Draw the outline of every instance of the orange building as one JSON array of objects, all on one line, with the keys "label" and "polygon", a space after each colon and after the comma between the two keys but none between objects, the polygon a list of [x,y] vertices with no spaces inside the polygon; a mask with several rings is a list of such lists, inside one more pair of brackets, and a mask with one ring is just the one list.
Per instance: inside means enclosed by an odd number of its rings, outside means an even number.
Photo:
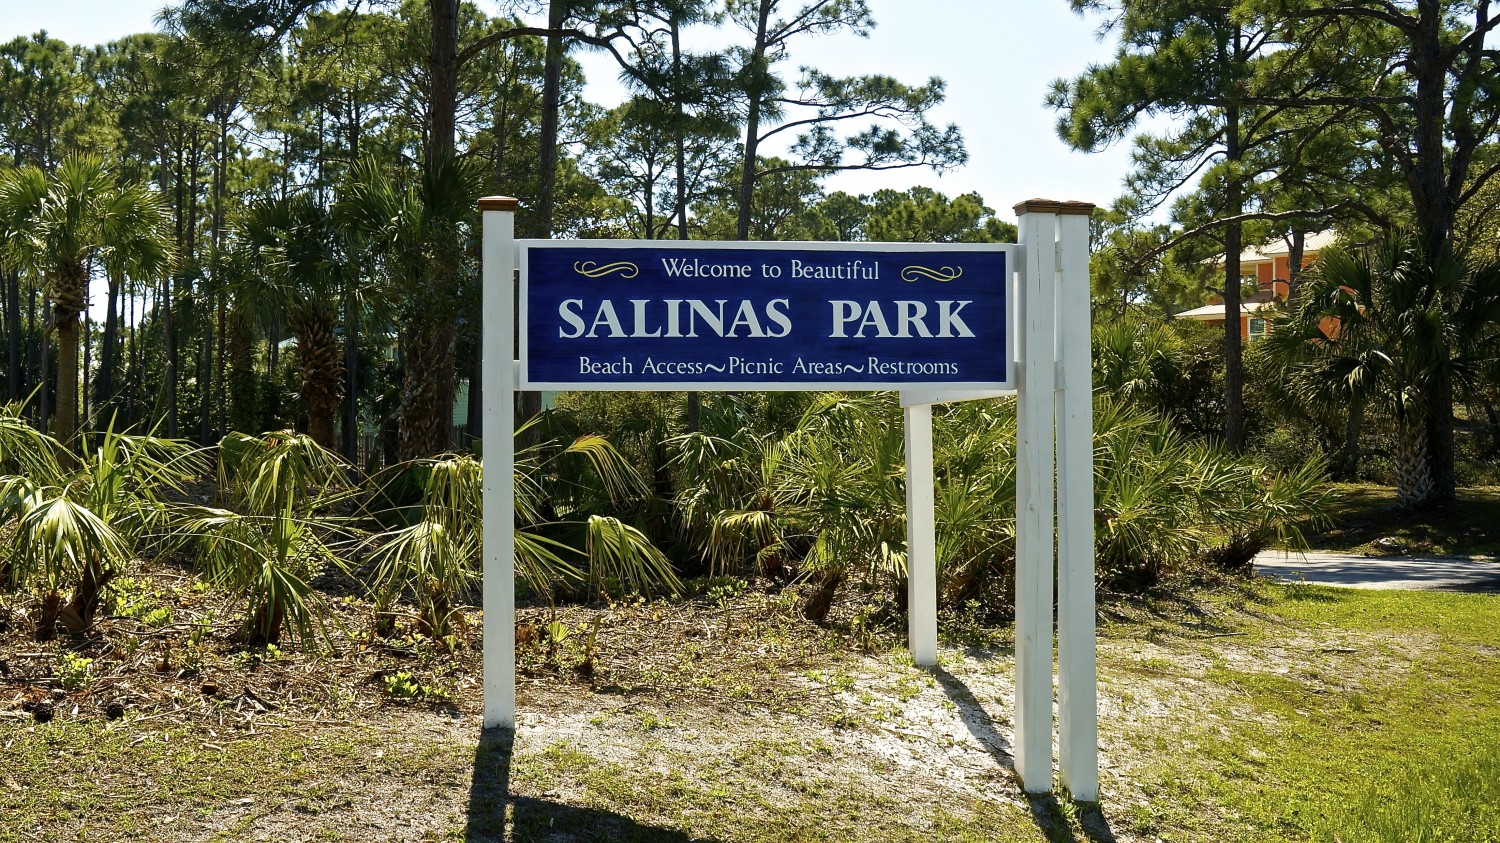
[{"label": "orange building", "polygon": [[[1242,279],[1247,283],[1255,282],[1257,290],[1254,294],[1243,296],[1241,302],[1241,336],[1248,340],[1254,340],[1264,336],[1270,318],[1279,303],[1285,301],[1290,291],[1290,248],[1283,239],[1269,244],[1244,250],[1240,257]],[[1177,313],[1175,317],[1198,321],[1213,326],[1223,326],[1225,319],[1223,300],[1220,296],[1212,299],[1208,305]],[[1320,251],[1334,243],[1337,235],[1331,231],[1309,233],[1305,236],[1302,263],[1304,269],[1315,261]]]}]

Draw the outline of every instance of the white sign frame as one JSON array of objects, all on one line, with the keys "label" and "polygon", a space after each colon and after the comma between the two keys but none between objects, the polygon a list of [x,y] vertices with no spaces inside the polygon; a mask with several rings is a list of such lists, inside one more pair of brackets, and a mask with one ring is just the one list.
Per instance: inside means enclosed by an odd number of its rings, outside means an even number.
[{"label": "white sign frame", "polygon": [[[1020,222],[1020,244],[1006,247],[1011,327],[1006,336],[1017,348],[1006,385],[971,389],[953,385],[902,389],[907,455],[909,645],[916,665],[937,665],[936,574],[931,405],[1014,393],[1017,397],[1017,477],[1015,767],[1025,791],[1039,794],[1053,788],[1053,643],[1057,645],[1058,744],[1062,784],[1076,801],[1098,800],[1097,703],[1088,223],[1092,204],[1031,199],[1014,207]],[[514,403],[526,350],[516,360],[516,277],[521,245],[514,237],[515,199],[488,196],[478,203],[482,213],[483,411],[485,440],[483,587],[484,728],[515,728]],[[864,383],[796,385],[794,389],[878,389]],[[735,248],[787,248],[787,244],[734,243]],[[849,244],[797,244],[797,248],[847,248]],[[671,384],[652,388],[679,391],[693,387]],[[1057,596],[1057,626],[1053,626],[1054,584]],[[891,244],[890,249],[912,249],[914,244]],[[523,241],[528,248],[546,248],[535,241]]]}]

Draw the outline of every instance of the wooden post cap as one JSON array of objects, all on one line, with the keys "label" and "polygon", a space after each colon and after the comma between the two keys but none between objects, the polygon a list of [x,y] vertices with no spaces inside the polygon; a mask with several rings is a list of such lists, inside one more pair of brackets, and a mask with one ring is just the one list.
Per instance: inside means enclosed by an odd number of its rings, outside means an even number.
[{"label": "wooden post cap", "polygon": [[1036,198],[1024,201],[1015,205],[1014,210],[1018,217],[1030,212],[1041,213],[1050,213],[1060,215],[1080,215],[1087,216],[1091,215],[1095,207],[1092,203],[1080,201],[1061,201]]},{"label": "wooden post cap", "polygon": [[478,199],[478,207],[480,211],[504,211],[513,212],[518,209],[519,203],[516,198],[503,196],[487,196]]}]

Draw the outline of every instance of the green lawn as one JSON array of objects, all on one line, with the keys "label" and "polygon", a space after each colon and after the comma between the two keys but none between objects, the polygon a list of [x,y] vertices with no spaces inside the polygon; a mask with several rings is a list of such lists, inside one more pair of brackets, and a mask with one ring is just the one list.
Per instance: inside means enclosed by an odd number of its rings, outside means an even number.
[{"label": "green lawn", "polygon": [[[1457,502],[1452,506],[1429,513],[1407,514],[1394,511],[1395,495],[1393,487],[1362,484],[1337,484],[1338,502],[1333,513],[1335,528],[1323,534],[1308,537],[1313,549],[1368,554],[1410,553],[1415,554],[1500,555],[1500,487],[1472,487],[1459,489]],[[1381,539],[1395,540],[1394,546],[1376,544]]]},{"label": "green lawn", "polygon": [[1207,659],[1189,668],[1160,657],[1151,665],[1162,678],[1189,687],[1197,680],[1205,683],[1200,710],[1170,716],[1176,744],[1191,751],[1149,760],[1143,785],[1151,801],[1134,812],[1138,828],[1171,840],[1453,841],[1500,842],[1500,642],[1500,599],[1494,596],[1270,586],[1244,609],[1263,618],[1236,626],[1233,647],[1175,646],[1184,655]]},{"label": "green lawn", "polygon": [[[926,840],[1401,841],[1500,841],[1500,596],[1360,591],[1255,584],[1107,604],[1100,637],[1102,802],[1098,808],[1023,796],[1004,761],[1009,728],[1010,661],[1006,650],[971,634],[943,652],[943,670],[935,674],[912,667],[901,653],[828,655],[813,669],[779,671],[717,696],[648,686],[592,689],[578,678],[532,678],[521,684],[522,726],[514,744],[479,742],[473,696],[460,696],[459,711],[394,702],[372,715],[295,717],[266,712],[247,728],[174,725],[170,707],[112,722],[84,714],[36,726],[13,715],[0,721],[0,840],[516,840],[765,841]],[[700,644],[688,642],[680,652],[650,655],[689,672]],[[782,645],[795,645],[782,626],[771,631]],[[753,655],[756,636],[735,643]]]}]

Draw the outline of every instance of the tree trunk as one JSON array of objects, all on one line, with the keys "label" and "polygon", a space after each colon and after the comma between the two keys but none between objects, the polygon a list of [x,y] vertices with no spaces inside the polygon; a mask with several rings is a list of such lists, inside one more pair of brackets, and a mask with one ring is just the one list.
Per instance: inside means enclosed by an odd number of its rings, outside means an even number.
[{"label": "tree trunk", "polygon": [[674,141],[675,192],[677,232],[679,240],[689,240],[686,200],[686,188],[687,174],[685,145],[687,133],[684,103],[684,83],[681,56],[680,34],[681,24],[679,17],[674,13],[671,18],[670,23],[673,69]]},{"label": "tree trunk", "polygon": [[285,624],[286,614],[286,605],[283,599],[269,599],[253,608],[244,631],[246,643],[252,646],[264,646],[278,644]]},{"label": "tree trunk", "polygon": [[59,266],[53,289],[54,316],[57,325],[58,343],[56,436],[62,441],[69,442],[78,431],[79,376],[79,344],[80,314],[86,309],[88,276],[86,268],[80,261]]},{"label": "tree trunk", "polygon": [[[1243,415],[1243,377],[1240,279],[1243,224],[1231,221],[1225,228],[1225,292],[1224,301],[1225,323],[1225,444],[1230,453],[1240,453],[1244,446]],[[1242,156],[1241,142],[1240,112],[1237,105],[1231,103],[1225,110],[1225,131],[1226,159],[1233,167]],[[1237,174],[1231,174],[1225,186],[1225,215],[1235,216],[1243,212],[1243,187]],[[1234,46],[1236,62],[1240,59],[1240,33],[1236,27]]]},{"label": "tree trunk", "polygon": [[[1225,445],[1232,453],[1239,453],[1243,448],[1243,376],[1240,277],[1242,240],[1242,229],[1240,223],[1228,223],[1225,232],[1226,264],[1224,305],[1225,319]],[[1237,190],[1225,191],[1237,194]]]},{"label": "tree trunk", "polygon": [[1395,481],[1398,507],[1409,510],[1420,510],[1429,506],[1433,500],[1434,489],[1427,452],[1428,438],[1426,420],[1414,413],[1408,413],[1398,420],[1397,441],[1392,456],[1392,469]]},{"label": "tree trunk", "polygon": [[738,200],[737,239],[745,240],[749,239],[754,193],[759,136],[759,123],[764,93],[763,79],[757,78],[766,73],[766,60],[765,55],[769,15],[775,0],[759,0],[756,38],[751,57],[751,71],[752,77],[748,90],[747,117]]},{"label": "tree trunk", "polygon": [[91,559],[85,565],[82,577],[75,587],[74,594],[68,605],[59,613],[59,618],[70,633],[81,634],[91,626],[102,600],[103,590],[115,577],[115,572],[105,567],[96,559]]},{"label": "tree trunk", "polygon": [[35,335],[37,367],[38,421],[38,430],[49,431],[52,414],[51,399],[52,386],[50,356],[50,337],[53,318],[50,299],[43,295],[41,303],[41,324]]},{"label": "tree trunk", "polygon": [[426,150],[428,163],[453,155],[455,146],[458,61],[458,26],[459,0],[429,0],[432,28],[430,40],[429,68],[430,86]]},{"label": "tree trunk", "polygon": [[466,429],[467,442],[462,443],[471,447],[473,442],[482,439],[483,429],[482,336],[476,336],[473,351],[468,367],[469,371],[467,401]]},{"label": "tree trunk", "polygon": [[1362,398],[1351,398],[1348,404],[1345,432],[1339,471],[1340,479],[1350,483],[1357,477],[1360,448],[1359,442],[1363,421],[1365,402]]},{"label": "tree trunk", "polygon": [[1448,63],[1444,61],[1443,4],[1430,0],[1418,2],[1418,26],[1409,33],[1409,49],[1405,63],[1416,82],[1415,94],[1412,101],[1414,128],[1410,142],[1413,158],[1405,173],[1412,197],[1418,232],[1424,255],[1430,260],[1443,253],[1450,243],[1456,204],[1450,196],[1445,174],[1452,152],[1446,142],[1446,107],[1449,97]]},{"label": "tree trunk", "polygon": [[[345,372],[344,407],[344,455],[352,465],[358,462],[358,347],[357,333],[359,322],[358,304],[352,292],[345,297],[345,318],[344,361]],[[350,279],[358,278],[357,267],[350,266]]]},{"label": "tree trunk", "polygon": [[[162,281],[163,290],[158,302],[164,317],[164,333],[165,429],[168,438],[178,438],[177,398],[177,375],[178,369],[177,338],[174,301],[175,297],[176,272]],[[180,143],[175,151],[174,186],[174,232],[179,254],[184,254],[184,237],[185,205],[184,190],[185,182],[182,177],[183,157]]]},{"label": "tree trunk", "polygon": [[41,596],[36,635],[38,641],[50,641],[56,637],[56,626],[63,607],[62,597],[60,593],[55,590],[50,590]]},{"label": "tree trunk", "polygon": [[280,384],[280,346],[283,339],[280,313],[272,313],[268,338],[268,364],[270,393],[264,397],[263,408],[266,420],[259,426],[268,430],[276,428],[279,424],[281,391]]},{"label": "tree trunk", "polygon": [[198,439],[200,445],[211,445],[211,426],[213,394],[212,387],[214,363],[213,353],[215,344],[215,331],[212,314],[207,308],[201,308],[200,318],[203,328],[200,344],[198,385],[200,405],[199,410]]},{"label": "tree trunk", "polygon": [[77,430],[79,359],[79,314],[58,315],[57,326],[58,339],[55,436],[64,443],[70,442]]},{"label": "tree trunk", "polygon": [[175,439],[178,435],[177,412],[177,388],[176,381],[177,361],[176,330],[173,301],[175,279],[170,276],[162,280],[162,290],[158,298],[158,304],[163,315],[164,357],[165,421],[166,437]]},{"label": "tree trunk", "polygon": [[[542,397],[540,392],[534,391],[526,391],[519,394],[521,424],[525,423],[540,416],[542,412]],[[517,444],[519,448],[529,448],[540,444],[542,440],[542,430],[540,426],[533,426],[524,433],[521,439]]]},{"label": "tree trunk", "polygon": [[[561,36],[554,34],[547,37],[543,71],[543,83],[539,135],[538,188],[533,230],[535,238],[551,238],[554,227],[557,170],[558,166],[558,139],[560,127],[561,77],[565,46]],[[540,414],[542,401],[540,392],[524,391],[517,394],[517,409],[522,423]],[[562,28],[567,19],[568,3],[563,0],[550,0],[548,11],[548,27],[555,30]],[[534,427],[524,432],[516,445],[522,449],[540,444],[541,429]]]},{"label": "tree trunk", "polygon": [[[134,425],[138,420],[138,384],[140,380],[140,354],[139,337],[140,325],[137,319],[137,298],[127,292],[124,298],[126,311],[126,325],[129,329],[122,350],[129,369],[129,375],[125,383],[125,403],[127,411],[127,424]],[[148,293],[143,289],[140,303],[141,313],[145,312],[145,299]]]},{"label": "tree trunk", "polygon": [[226,356],[228,344],[227,339],[227,327],[228,309],[227,294],[221,291],[216,295],[217,319],[217,356],[218,364],[213,371],[217,386],[215,393],[216,421],[213,433],[216,437],[222,437],[227,431],[228,393],[228,378],[229,364]]},{"label": "tree trunk", "polygon": [[301,391],[308,414],[308,435],[320,445],[330,449],[336,446],[334,420],[342,394],[343,377],[342,364],[343,351],[334,332],[332,318],[298,319],[294,327],[297,338],[297,356],[302,380]]},{"label": "tree trunk", "polygon": [[19,272],[13,271],[6,275],[5,321],[7,337],[7,372],[8,398],[12,401],[18,401],[25,397],[25,382],[21,350],[21,316],[19,278]]},{"label": "tree trunk", "polygon": [[[1464,177],[1479,139],[1461,121],[1449,133],[1447,121],[1451,92],[1449,75],[1455,64],[1443,55],[1449,50],[1445,20],[1448,5],[1429,0],[1417,3],[1417,25],[1410,33],[1406,65],[1417,82],[1411,108],[1415,127],[1409,142],[1413,155],[1405,174],[1413,203],[1422,254],[1429,265],[1452,254],[1453,232],[1459,197],[1469,182]],[[1426,457],[1429,464],[1430,495],[1419,506],[1443,505],[1457,499],[1454,460],[1453,384],[1447,371],[1440,371],[1421,400],[1425,401]],[[1460,131],[1468,135],[1452,145],[1448,140]]]},{"label": "tree trunk", "polygon": [[262,419],[257,416],[258,407],[257,394],[257,374],[255,370],[255,354],[249,325],[250,317],[244,311],[246,306],[237,301],[232,310],[226,326],[227,340],[227,351],[225,359],[228,365],[230,417],[225,430],[252,431],[262,427]]},{"label": "tree trunk", "polygon": [[335,446],[334,437],[334,425],[331,413],[315,412],[309,408],[308,435],[319,445],[325,448],[331,449]]},{"label": "tree trunk", "polygon": [[398,451],[398,459],[404,461],[434,456],[449,450],[450,438],[454,360],[452,324],[412,325],[403,344],[405,356]]},{"label": "tree trunk", "polygon": [[[547,37],[543,73],[543,85],[540,120],[538,191],[534,219],[534,236],[543,239],[552,237],[554,221],[559,125],[560,121],[561,73],[564,56],[564,45],[560,35],[552,34]],[[563,0],[550,0],[548,12],[548,25],[551,30],[560,29],[566,20],[568,3]]]},{"label": "tree trunk", "polygon": [[[420,312],[413,314],[403,332],[404,366],[398,451],[399,459],[409,460],[434,456],[449,449],[454,378],[453,319]],[[426,166],[433,167],[449,162],[454,154],[456,132],[458,0],[429,0],[432,22],[428,66],[430,83],[426,132]],[[460,245],[450,241],[430,242],[436,258],[425,265],[423,283],[432,296],[450,296],[459,263],[456,258]]]},{"label": "tree trunk", "polygon": [[1456,501],[1455,430],[1453,407],[1454,396],[1451,375],[1446,367],[1440,367],[1429,387],[1426,417],[1428,458],[1433,486],[1431,504],[1437,506]]},{"label": "tree trunk", "polygon": [[218,365],[212,371],[215,380],[216,434],[221,437],[226,432],[228,407],[228,362],[225,356],[227,349],[227,314],[228,306],[222,259],[225,228],[225,199],[227,192],[228,143],[230,117],[234,109],[225,102],[218,109],[217,163],[215,173],[213,211],[213,263],[216,286],[217,346]]},{"label": "tree trunk", "polygon": [[113,400],[115,391],[115,378],[117,363],[117,346],[119,335],[119,322],[121,314],[118,304],[123,284],[117,273],[111,273],[108,282],[108,299],[106,316],[103,327],[99,372],[95,390],[95,406],[103,407]]},{"label": "tree trunk", "polygon": [[1305,233],[1300,229],[1294,229],[1291,233],[1289,248],[1288,293],[1287,299],[1289,304],[1295,304],[1298,299],[1298,293],[1303,267],[1305,244]]},{"label": "tree trunk", "polygon": [[801,607],[801,611],[804,617],[816,623],[822,623],[826,620],[839,587],[845,581],[846,571],[841,565],[823,572],[805,598]]},{"label": "tree trunk", "polygon": [[78,424],[80,428],[88,424],[90,417],[90,397],[92,360],[91,323],[86,309],[79,314],[82,349],[82,363],[80,372],[81,388],[79,395],[79,409],[77,413]]}]

